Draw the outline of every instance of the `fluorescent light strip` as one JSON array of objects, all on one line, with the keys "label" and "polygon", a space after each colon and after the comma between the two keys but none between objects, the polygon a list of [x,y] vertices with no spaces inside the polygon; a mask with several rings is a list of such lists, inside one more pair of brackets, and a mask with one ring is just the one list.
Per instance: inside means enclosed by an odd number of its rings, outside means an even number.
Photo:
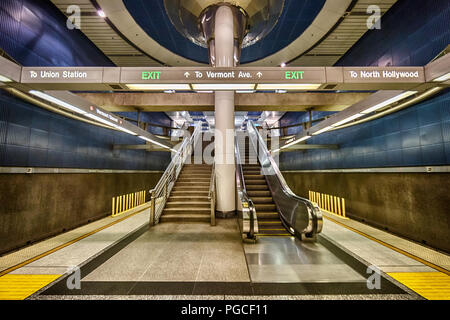
[{"label": "fluorescent light strip", "polygon": [[326,127],[317,131],[311,134],[316,135],[317,135],[327,131],[333,128],[332,126],[327,126],[329,127]]},{"label": "fluorescent light strip", "polygon": [[113,126],[120,130],[126,133],[133,135],[136,135],[134,136],[138,135],[138,134],[130,130],[124,128],[117,125],[115,125]]},{"label": "fluorescent light strip", "polygon": [[92,119],[107,125],[114,127],[118,127],[118,125],[112,122],[95,115],[90,113],[86,113],[85,116]]},{"label": "fluorescent light strip", "polygon": [[306,136],[305,136],[301,138],[291,142],[287,144],[280,148],[281,149],[283,149],[289,147],[298,143],[306,140],[312,137],[308,135]]},{"label": "fluorescent light strip", "polygon": [[256,91],[254,90],[237,90],[236,93],[246,94],[249,93],[253,93]]},{"label": "fluorescent light strip", "polygon": [[243,84],[229,83],[231,84],[225,83],[220,83],[216,84],[192,84],[193,89],[196,90],[225,90],[223,91],[230,90],[250,90],[254,89],[255,84]]},{"label": "fluorescent light strip", "polygon": [[140,138],[151,143],[155,144],[164,148],[169,149],[175,152],[176,152],[176,150],[164,145],[144,136],[137,136]]},{"label": "fluorescent light strip", "polygon": [[448,73],[444,75],[437,78],[432,81],[436,82],[442,82],[446,81],[450,79],[450,73]]},{"label": "fluorescent light strip", "polygon": [[149,84],[126,84],[127,87],[132,90],[142,90],[157,91],[176,90],[185,90],[189,91],[191,90],[189,84],[153,84],[147,83]]},{"label": "fluorescent light strip", "polygon": [[257,90],[312,90],[317,89],[322,85],[320,84],[308,84],[294,83],[290,83],[270,84],[262,83],[257,85]]},{"label": "fluorescent light strip", "polygon": [[4,76],[0,75],[0,82],[5,82],[3,83],[8,82],[12,82],[12,80]]},{"label": "fluorescent light strip", "polygon": [[401,94],[382,102],[361,112],[361,113],[366,114],[373,112],[384,107],[401,100],[406,98],[412,95],[417,93],[417,91],[406,91]]},{"label": "fluorescent light strip", "polygon": [[60,106],[71,111],[81,114],[86,114],[87,112],[79,108],[67,103],[52,96],[46,94],[40,91],[30,90],[29,93],[40,98]]},{"label": "fluorescent light strip", "polygon": [[334,127],[336,127],[344,124],[349,122],[353,120],[361,117],[365,115],[363,114],[357,113],[359,114],[355,114],[349,117],[334,124],[331,125]]}]

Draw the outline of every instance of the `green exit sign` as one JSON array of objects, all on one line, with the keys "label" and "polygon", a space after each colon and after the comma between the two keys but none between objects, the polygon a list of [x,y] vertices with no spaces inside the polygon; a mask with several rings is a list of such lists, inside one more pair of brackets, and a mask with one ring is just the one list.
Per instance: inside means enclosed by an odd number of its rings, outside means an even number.
[{"label": "green exit sign", "polygon": [[145,71],[143,72],[142,73],[142,80],[159,80],[161,72],[160,71],[150,72]]},{"label": "green exit sign", "polygon": [[285,74],[285,79],[290,80],[298,80],[303,79],[304,73],[304,71],[286,71]]}]

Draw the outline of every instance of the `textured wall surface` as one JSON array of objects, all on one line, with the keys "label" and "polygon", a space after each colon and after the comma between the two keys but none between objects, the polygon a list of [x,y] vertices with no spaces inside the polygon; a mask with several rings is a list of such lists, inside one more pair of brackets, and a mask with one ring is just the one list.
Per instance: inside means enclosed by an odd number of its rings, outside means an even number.
[{"label": "textured wall surface", "polygon": [[450,239],[447,234],[450,227],[450,218],[448,206],[450,202],[450,195],[448,191],[450,186],[450,174],[401,173],[289,173],[284,172],[284,176],[291,189],[297,194],[307,198],[309,190],[346,198],[346,211],[350,217],[370,224],[411,239],[445,251],[450,253]]},{"label": "textured wall surface", "polygon": [[338,61],[337,65],[344,66],[420,66],[428,63],[450,44],[450,30],[449,26],[450,16],[450,2],[446,0],[421,1],[413,0],[398,0],[382,18],[380,30],[370,30]]},{"label": "textured wall surface", "polygon": [[112,197],[143,190],[150,190],[155,186],[162,173],[96,173],[94,174],[0,174],[0,238],[0,254],[59,233],[66,231],[111,214]]},{"label": "textured wall surface", "polygon": [[31,66],[115,66],[79,29],[69,30],[66,26],[66,17],[50,1],[34,0],[2,0],[0,8],[0,48],[22,65]]},{"label": "textured wall surface", "polygon": [[313,150],[282,153],[280,158],[282,170],[296,170],[350,168],[381,167],[435,165],[445,165],[450,164],[450,92],[449,92],[414,106],[376,120],[323,134],[312,138],[307,141],[308,144],[337,144],[341,147],[336,150]]},{"label": "textured wall surface", "polygon": [[0,90],[0,166],[53,167],[77,168],[116,169],[141,170],[163,170],[170,161],[170,152],[148,152],[141,150],[112,150],[113,144],[144,144],[143,140],[131,135],[85,123],[80,121],[67,118],[24,102]]}]

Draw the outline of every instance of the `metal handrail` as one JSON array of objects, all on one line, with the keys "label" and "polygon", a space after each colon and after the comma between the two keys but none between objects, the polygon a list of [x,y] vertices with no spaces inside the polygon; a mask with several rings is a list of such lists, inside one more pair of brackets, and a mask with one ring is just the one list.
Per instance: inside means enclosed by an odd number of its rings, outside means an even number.
[{"label": "metal handrail", "polygon": [[236,171],[236,184],[238,195],[238,199],[240,202],[242,210],[242,217],[240,217],[241,229],[242,234],[249,240],[255,240],[256,236],[259,231],[255,206],[250,198],[247,193],[240,155],[239,148],[238,144],[236,139],[235,144],[235,149]]},{"label": "metal handrail", "polygon": [[210,206],[211,214],[210,212],[211,218],[211,226],[215,226],[216,225],[215,218],[216,196],[215,175],[215,163],[213,163],[212,168],[212,170],[210,182],[210,186],[209,191],[208,198],[210,202]]},{"label": "metal handrail", "polygon": [[298,196],[292,192],[285,180],[275,161],[268,150],[264,140],[260,134],[252,121],[248,121],[248,127],[249,139],[257,155],[262,168],[263,174],[265,175],[274,200],[284,224],[288,226],[288,230],[292,233],[299,235],[305,235],[308,237],[313,237],[322,231],[322,214],[319,207],[314,203],[304,198]]},{"label": "metal handrail", "polygon": [[169,197],[171,191],[175,183],[188,156],[190,156],[195,147],[198,142],[198,139],[201,134],[201,122],[197,122],[192,136],[184,138],[178,150],[156,185],[150,192],[151,205],[150,206],[150,226],[158,223],[163,210]]}]

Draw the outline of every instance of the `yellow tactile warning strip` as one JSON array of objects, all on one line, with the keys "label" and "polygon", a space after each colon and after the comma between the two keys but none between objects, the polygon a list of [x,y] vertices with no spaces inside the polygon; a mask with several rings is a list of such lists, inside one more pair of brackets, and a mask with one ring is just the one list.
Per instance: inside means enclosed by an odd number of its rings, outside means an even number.
[{"label": "yellow tactile warning strip", "polygon": [[356,229],[346,225],[336,220],[329,217],[323,216],[325,218],[345,228],[355,232],[358,234],[363,236],[386,247],[391,249],[404,255],[419,262],[432,268],[446,275],[450,275],[450,271],[447,270],[430,262],[416,256],[399,248],[393,246],[381,240],[375,238],[371,236]]},{"label": "yellow tactile warning strip", "polygon": [[429,300],[450,300],[450,276],[447,275],[441,272],[424,272],[414,273],[405,272],[401,273],[386,273],[391,277],[403,284],[423,297]]},{"label": "yellow tactile warning strip", "polygon": [[4,270],[0,272],[0,277],[1,277],[13,271],[33,262],[37,260],[53,253],[59,250],[79,241],[87,237],[107,228],[112,226],[133,216],[141,212],[147,208],[143,208],[142,210],[139,210],[131,214],[116,220],[108,224],[94,230],[76,238],[56,247],[42,253],[32,258],[26,260],[16,265]]},{"label": "yellow tactile warning strip", "polygon": [[23,300],[47,285],[59,278],[62,275],[38,275],[16,274],[8,274],[0,277],[0,300]]}]

